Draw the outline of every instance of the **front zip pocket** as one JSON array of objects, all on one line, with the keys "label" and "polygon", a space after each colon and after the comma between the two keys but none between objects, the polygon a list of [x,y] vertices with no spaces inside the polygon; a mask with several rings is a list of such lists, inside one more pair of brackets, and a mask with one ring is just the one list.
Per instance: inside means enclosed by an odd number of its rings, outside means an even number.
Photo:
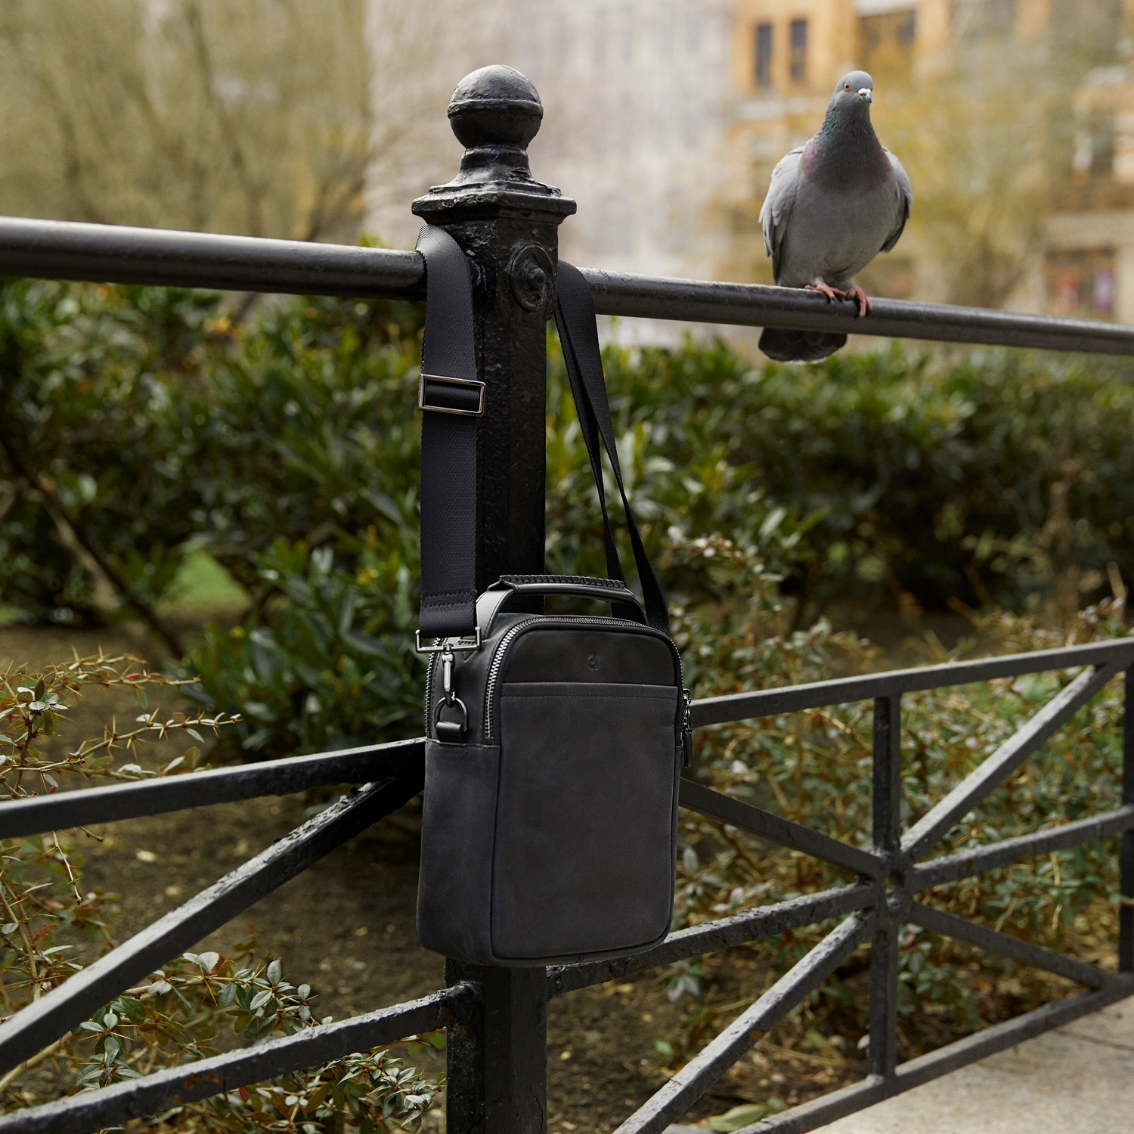
[{"label": "front zip pocket", "polygon": [[677,670],[677,688],[682,687],[681,663],[679,654],[671,639],[661,631],[622,619],[597,616],[593,617],[565,616],[557,617],[535,616],[518,623],[507,630],[496,646],[485,683],[484,708],[484,742],[489,745],[495,742],[495,711],[497,707],[500,677],[509,647],[523,631],[534,627],[543,628],[560,627],[576,629],[592,628],[647,635],[665,642],[672,653]]}]

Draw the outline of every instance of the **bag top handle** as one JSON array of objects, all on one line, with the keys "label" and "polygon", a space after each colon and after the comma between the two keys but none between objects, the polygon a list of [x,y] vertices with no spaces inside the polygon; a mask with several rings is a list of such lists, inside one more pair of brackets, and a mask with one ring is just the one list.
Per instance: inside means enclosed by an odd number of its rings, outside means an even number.
[{"label": "bag top handle", "polygon": [[622,582],[617,580],[577,576],[531,575],[527,576],[503,576],[478,597],[477,604],[477,625],[482,641],[489,636],[496,617],[513,596],[526,594],[559,595],[592,598],[611,603],[613,607],[633,610],[631,620],[647,626],[645,612],[634,593]]}]

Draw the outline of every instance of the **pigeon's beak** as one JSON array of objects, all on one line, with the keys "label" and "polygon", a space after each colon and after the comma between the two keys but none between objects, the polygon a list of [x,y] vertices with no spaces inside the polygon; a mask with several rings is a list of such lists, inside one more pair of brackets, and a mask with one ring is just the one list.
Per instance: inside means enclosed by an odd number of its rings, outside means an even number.
[{"label": "pigeon's beak", "polygon": [[868,103],[872,103],[872,91],[868,88],[862,88],[856,93]]}]

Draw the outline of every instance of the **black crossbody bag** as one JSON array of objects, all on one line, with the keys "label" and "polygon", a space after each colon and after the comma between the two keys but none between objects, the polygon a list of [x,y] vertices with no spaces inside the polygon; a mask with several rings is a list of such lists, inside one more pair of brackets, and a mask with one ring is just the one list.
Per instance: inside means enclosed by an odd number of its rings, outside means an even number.
[{"label": "black crossbody bag", "polygon": [[[580,272],[560,261],[556,317],[581,428],[602,506],[608,579],[562,576],[505,576],[478,597],[475,589],[476,427],[483,410],[484,386],[476,378],[469,268],[457,244],[441,229],[426,225],[418,244],[427,264],[427,308],[419,403],[422,408],[422,602],[418,646],[431,651],[425,694],[427,736],[418,933],[426,949],[481,964],[529,966],[622,955],[650,947],[668,934],[672,911],[680,766],[690,755],[689,711],[678,652],[669,637],[666,603],[641,541],[624,489],[603,378],[593,302]],[[599,444],[606,447],[624,507],[645,604],[640,604],[624,578],[606,508]],[[546,615],[508,611],[510,599],[536,595],[570,595],[609,603],[610,615]],[[440,640],[432,647],[420,646],[422,636]]]}]

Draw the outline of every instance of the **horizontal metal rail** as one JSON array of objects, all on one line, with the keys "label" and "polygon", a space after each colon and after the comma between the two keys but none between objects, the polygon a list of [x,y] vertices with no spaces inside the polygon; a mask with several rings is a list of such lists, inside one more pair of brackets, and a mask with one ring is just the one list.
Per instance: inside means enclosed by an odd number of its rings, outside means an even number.
[{"label": "horizontal metal rail", "polygon": [[0,275],[35,278],[275,293],[291,293],[357,297],[424,298],[424,263],[419,253],[344,245],[21,218],[0,218]]},{"label": "horizontal metal rail", "polygon": [[318,860],[401,805],[423,788],[422,776],[414,773],[358,788],[204,890],[16,1013],[0,1029],[0,1073],[6,1073],[88,1017],[91,1013]]},{"label": "horizontal metal rail", "polygon": [[28,836],[49,831],[134,818],[271,795],[284,795],[320,786],[381,780],[393,774],[403,774],[422,764],[424,757],[424,738],[197,772],[16,800],[0,803],[0,839]]},{"label": "horizontal metal rail", "polygon": [[1036,315],[1024,315],[978,308],[874,299],[872,314],[858,319],[853,302],[830,303],[817,293],[773,286],[645,276],[594,269],[582,269],[595,301],[596,311],[606,315],[843,333],[1117,355],[1134,355],[1134,327],[1128,325]]},{"label": "horizontal metal rail", "polygon": [[[19,218],[0,218],[0,275],[52,279],[263,292],[416,300],[424,297],[424,261],[417,252],[343,245]],[[820,295],[793,288],[637,275],[583,268],[599,314],[748,326],[765,326],[941,341],[1134,356],[1134,327],[1097,321],[1018,314],[975,308],[875,299],[871,315],[856,319],[852,303],[830,304]]]},{"label": "horizontal metal rail", "polygon": [[692,707],[692,724],[696,727],[760,718],[901,694],[1022,676],[1027,674],[1111,663],[1121,670],[1134,662],[1134,637],[1049,650],[1028,652],[836,679],[781,688],[696,700]]},{"label": "horizontal metal rail", "polygon": [[176,1105],[188,1103],[447,1026],[474,1016],[479,1002],[471,985],[459,984],[420,999],[329,1024],[308,1028],[288,1036],[273,1038],[243,1049],[165,1069],[145,1076],[0,1117],[0,1131],[18,1131],[22,1134],[87,1134]]}]

